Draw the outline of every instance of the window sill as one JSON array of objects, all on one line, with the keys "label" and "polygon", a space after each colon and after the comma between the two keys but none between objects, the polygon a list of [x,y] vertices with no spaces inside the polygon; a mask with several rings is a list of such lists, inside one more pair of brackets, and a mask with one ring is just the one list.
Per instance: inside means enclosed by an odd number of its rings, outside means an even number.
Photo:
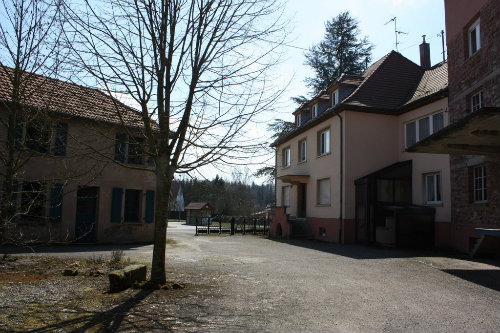
[{"label": "window sill", "polygon": [[331,207],[331,204],[316,204],[316,207]]},{"label": "window sill", "polygon": [[[481,53],[482,48],[479,49],[474,53],[470,55],[471,54],[467,53],[467,57],[464,61],[463,64],[464,64],[468,63],[471,59],[475,59],[477,55]],[[468,50],[467,50],[468,52],[470,51]]]},{"label": "window sill", "polygon": [[488,201],[486,200],[484,201],[473,201],[471,204],[471,205],[476,206],[488,206]]},{"label": "window sill", "polygon": [[291,165],[287,165],[289,166],[283,166],[282,169],[287,169],[291,167]]},{"label": "window sill", "polygon": [[441,207],[443,206],[443,202],[426,202],[425,204],[426,206],[435,207]]},{"label": "window sill", "polygon": [[303,160],[305,161],[300,161],[297,163],[298,165],[303,164],[307,162],[307,160]]},{"label": "window sill", "polygon": [[321,154],[316,157],[319,158],[326,156],[331,155],[331,152],[326,153],[322,154]]}]

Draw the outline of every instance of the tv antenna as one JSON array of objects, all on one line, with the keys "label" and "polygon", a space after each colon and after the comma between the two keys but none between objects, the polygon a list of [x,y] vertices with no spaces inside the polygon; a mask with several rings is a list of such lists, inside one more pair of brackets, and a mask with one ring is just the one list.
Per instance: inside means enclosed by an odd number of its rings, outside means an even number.
[{"label": "tv antenna", "polygon": [[384,24],[385,25],[386,25],[393,21],[394,23],[395,41],[396,52],[397,50],[398,52],[398,43],[399,45],[398,39],[398,35],[403,34],[409,35],[408,34],[408,33],[401,31],[397,30],[397,17],[395,16]]},{"label": "tv antenna", "polygon": [[443,64],[446,60],[445,55],[446,55],[445,50],[444,33],[444,30],[441,30],[440,34],[437,34],[437,37],[441,37],[442,45],[442,50]]}]

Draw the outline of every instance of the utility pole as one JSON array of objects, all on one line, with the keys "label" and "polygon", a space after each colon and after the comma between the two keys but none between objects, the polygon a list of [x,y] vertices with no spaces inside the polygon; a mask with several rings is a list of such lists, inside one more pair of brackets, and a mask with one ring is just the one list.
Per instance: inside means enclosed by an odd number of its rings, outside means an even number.
[{"label": "utility pole", "polygon": [[389,24],[390,22],[394,22],[394,27],[395,39],[395,43],[396,51],[398,51],[398,43],[399,45],[398,39],[398,35],[401,34],[405,34],[407,35],[408,33],[401,31],[397,30],[397,17],[395,16],[384,24],[385,25]]}]

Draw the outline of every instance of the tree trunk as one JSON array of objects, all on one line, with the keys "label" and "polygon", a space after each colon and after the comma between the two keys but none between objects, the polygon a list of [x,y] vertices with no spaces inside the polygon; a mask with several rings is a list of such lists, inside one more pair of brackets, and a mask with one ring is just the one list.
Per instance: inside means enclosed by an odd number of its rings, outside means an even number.
[{"label": "tree trunk", "polygon": [[156,179],[156,199],[155,220],[154,240],[152,261],[151,274],[151,282],[157,284],[165,284],[166,280],[165,260],[166,238],[168,223],[169,195],[172,182],[172,178],[169,172],[164,173],[161,166],[157,166]]}]

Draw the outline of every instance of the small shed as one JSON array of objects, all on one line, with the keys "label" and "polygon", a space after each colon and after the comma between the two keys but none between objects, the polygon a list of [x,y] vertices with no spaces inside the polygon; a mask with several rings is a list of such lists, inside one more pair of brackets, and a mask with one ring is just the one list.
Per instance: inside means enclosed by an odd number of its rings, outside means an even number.
[{"label": "small shed", "polygon": [[214,208],[207,202],[190,202],[184,209],[186,213],[186,224],[197,225],[195,224],[202,225],[206,225],[208,222],[208,218],[213,214]]}]

